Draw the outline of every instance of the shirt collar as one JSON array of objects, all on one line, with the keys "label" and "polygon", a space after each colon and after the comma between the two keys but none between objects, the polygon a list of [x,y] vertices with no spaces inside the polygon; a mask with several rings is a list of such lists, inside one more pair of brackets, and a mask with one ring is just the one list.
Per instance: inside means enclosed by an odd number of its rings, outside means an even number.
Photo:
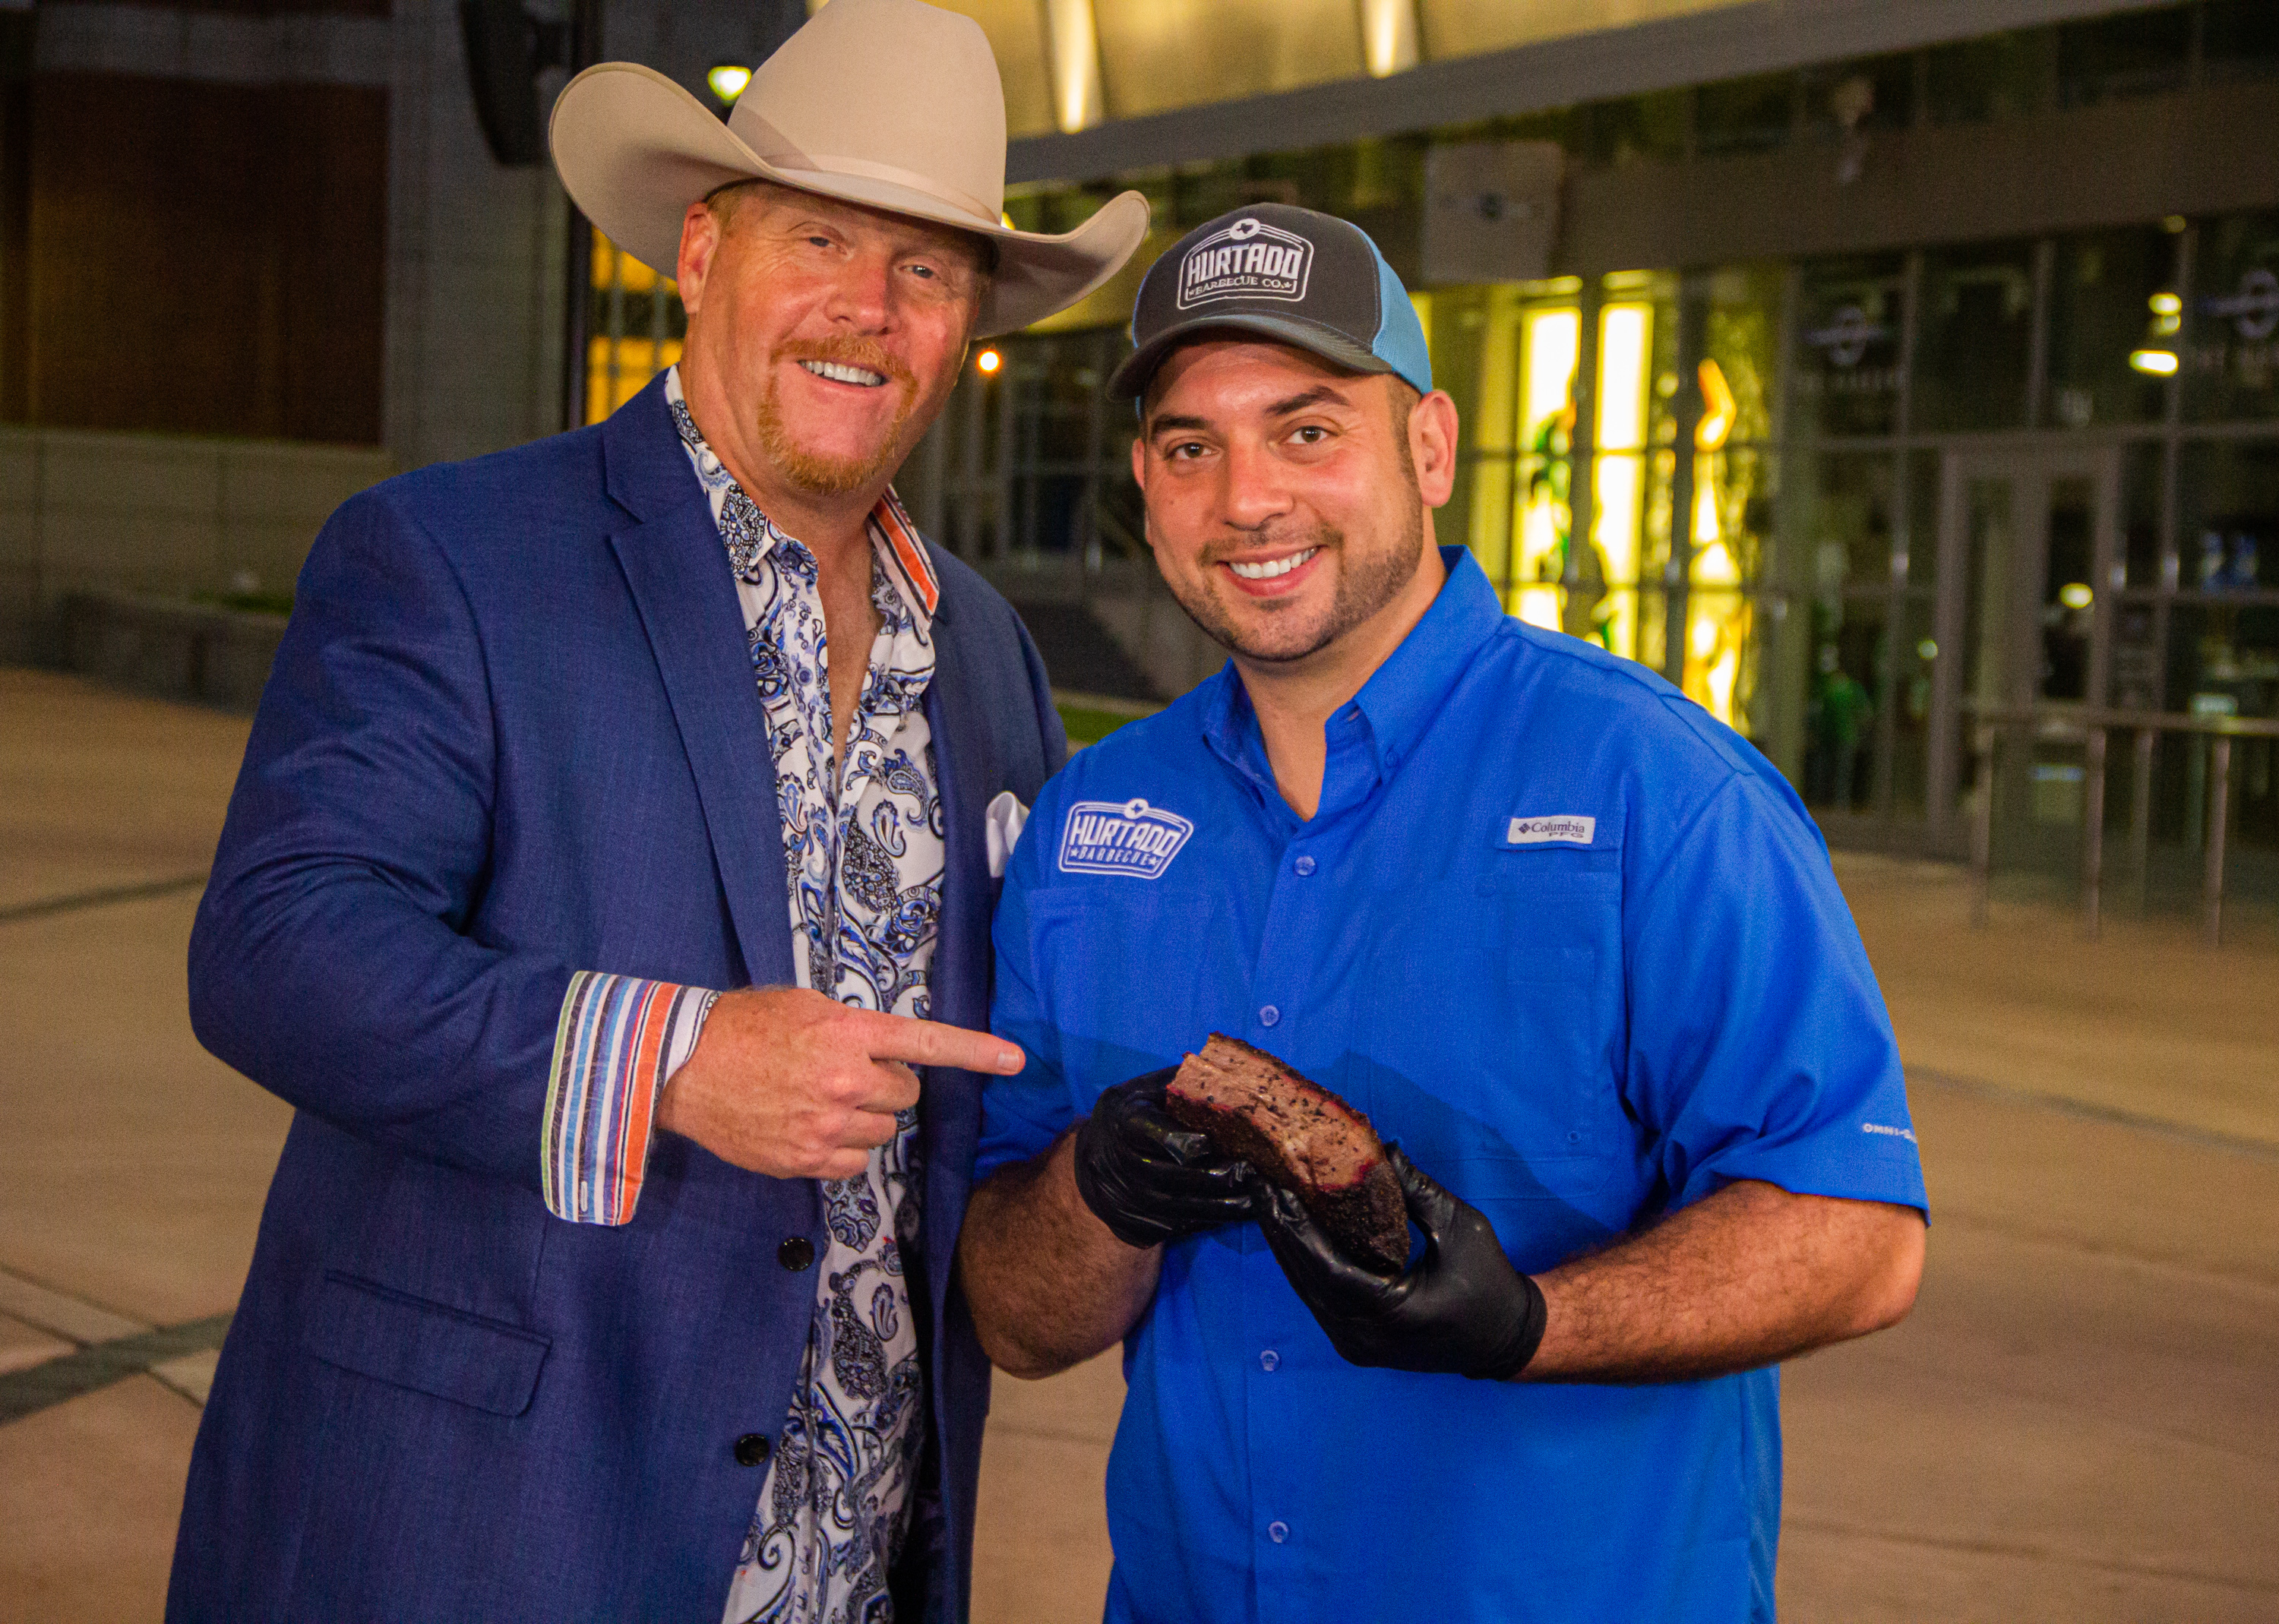
[{"label": "shirt collar", "polygon": [[[1320,811],[1329,811],[1364,786],[1337,782],[1354,776],[1339,758],[1358,747],[1370,751],[1369,781],[1391,774],[1418,745],[1455,683],[1505,617],[1495,591],[1467,548],[1446,546],[1439,550],[1448,577],[1424,614],[1353,700],[1331,715],[1327,724],[1329,753]],[[1219,688],[1204,701],[1201,721],[1206,740],[1215,753],[1258,787],[1270,801],[1278,798],[1247,693],[1232,662],[1218,676]]]},{"label": "shirt collar", "polygon": [[[940,583],[915,526],[890,486],[867,517],[866,526],[880,568],[902,604],[910,611],[922,635],[927,632],[940,601]],[[740,497],[760,521],[751,535],[731,538],[723,522],[724,540],[729,540],[740,570],[771,551],[778,540],[791,540],[759,510],[703,439],[687,409],[675,365],[667,371],[665,398],[693,469],[709,498],[717,523],[721,523],[731,492]]]},{"label": "shirt collar", "polygon": [[1387,772],[1412,753],[1439,713],[1448,693],[1506,617],[1494,589],[1469,550],[1456,546],[1439,548],[1448,577],[1431,606],[1393,654],[1377,669],[1351,703],[1368,721]]}]

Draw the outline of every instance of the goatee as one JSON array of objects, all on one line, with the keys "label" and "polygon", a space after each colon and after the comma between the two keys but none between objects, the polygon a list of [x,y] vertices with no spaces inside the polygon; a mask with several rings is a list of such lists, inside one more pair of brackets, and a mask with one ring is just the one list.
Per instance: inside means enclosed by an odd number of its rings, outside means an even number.
[{"label": "goatee", "polygon": [[[779,349],[771,359],[768,387],[755,408],[756,430],[762,448],[781,477],[798,488],[816,495],[841,495],[857,490],[893,466],[906,428],[917,405],[915,376],[904,363],[881,348],[850,335],[829,340],[806,341]],[[878,387],[896,388],[900,399],[894,417],[873,450],[860,456],[835,456],[810,450],[797,440],[785,414],[775,381],[780,360],[829,362],[858,367],[883,375],[888,381]]]}]

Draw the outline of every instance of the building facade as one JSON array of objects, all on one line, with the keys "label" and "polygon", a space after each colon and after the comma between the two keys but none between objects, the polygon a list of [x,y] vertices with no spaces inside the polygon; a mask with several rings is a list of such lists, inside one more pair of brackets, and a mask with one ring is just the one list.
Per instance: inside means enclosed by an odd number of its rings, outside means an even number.
[{"label": "building facade", "polygon": [[[1021,224],[1057,229],[1132,184],[1155,205],[1157,251],[1187,227],[1245,201],[1320,207],[1364,225],[1416,292],[1438,377],[1464,421],[1455,499],[1438,516],[1500,585],[1509,610],[1658,670],[1757,743],[1802,792],[1833,839],[1959,855],[1966,848],[1980,769],[1973,719],[1988,707],[2036,707],[2043,724],[2005,747],[1994,791],[1999,856],[2069,868],[2083,828],[2087,744],[2068,709],[2085,706],[2201,716],[2279,715],[2279,9],[2250,0],[2096,11],[1601,99],[1539,106],[1541,84],[1514,75],[1508,112],[1449,63],[1442,98],[1467,117],[1301,147],[1134,164],[1079,183],[1032,180],[1009,206]],[[1129,415],[1100,400],[1130,287],[995,349],[994,371],[974,370],[910,480],[919,512],[1017,589],[1026,578],[1093,572],[1105,597],[1127,589],[1119,566],[1142,557]],[[2179,885],[2194,885],[2211,813],[2210,741],[2163,734],[2146,762],[2119,747],[2107,785],[2115,827],[2140,805]],[[1231,137],[1224,107],[1032,137],[1021,156],[1036,170]],[[2228,820],[2240,877],[2279,847],[2271,739],[2237,741]],[[1751,7],[1697,7],[1661,27],[1673,57],[1713,62],[1732,42],[1710,27]],[[1328,92],[1278,90],[1249,103],[1303,127]],[[1415,108],[1367,85],[1345,116],[1389,125]]]},{"label": "building facade", "polygon": [[[1439,532],[1475,552],[1515,613],[1657,670],[1767,751],[1836,839],[1958,854],[1980,801],[1973,718],[2003,704],[2060,717],[2005,755],[1994,791],[2006,850],[2062,867],[2082,839],[2089,772],[2066,706],[2266,718],[2279,709],[2279,8],[2264,0],[956,0],[989,33],[1006,82],[1014,222],[1064,230],[1126,186],[1147,193],[1157,224],[1138,262],[1083,306],[984,349],[902,481],[921,524],[1007,586],[1074,686],[1179,691],[1216,660],[1155,584],[1128,464],[1132,418],[1101,398],[1140,272],[1189,226],[1251,201],[1304,203],[1361,223],[1408,282],[1464,426],[1461,477]],[[291,11],[226,0],[157,7],[0,0],[0,637],[20,655],[61,593],[92,584],[180,594],[284,590],[324,510],[391,469],[484,451],[607,413],[677,356],[684,320],[671,286],[602,241],[578,245],[549,171],[497,164],[477,126],[457,9],[423,0],[312,0]],[[725,110],[712,67],[756,62],[812,2],[610,0],[600,50],[657,65]],[[2107,784],[2185,873],[2211,823],[2214,759],[2206,739],[2166,734]],[[2279,848],[2270,739],[2237,740],[2224,807],[2251,862]]]}]

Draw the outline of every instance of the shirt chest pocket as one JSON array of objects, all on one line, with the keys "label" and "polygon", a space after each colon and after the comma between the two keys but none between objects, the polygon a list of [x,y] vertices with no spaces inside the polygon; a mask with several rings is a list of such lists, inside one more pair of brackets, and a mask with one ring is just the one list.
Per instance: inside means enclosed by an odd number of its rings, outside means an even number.
[{"label": "shirt chest pocket", "polygon": [[1213,892],[1116,879],[1095,886],[1070,887],[1032,902],[1039,988],[1065,1076],[1096,1089],[1178,1061],[1184,1052],[1201,1047],[1215,1019],[1205,990],[1241,984],[1214,963],[1213,949],[1224,927],[1224,899]]},{"label": "shirt chest pocket", "polygon": [[1612,1176],[1623,1133],[1612,1058],[1620,1034],[1617,895],[1610,877],[1551,888],[1500,889],[1468,881],[1446,883],[1379,905],[1360,1042],[1364,1051],[1365,1107],[1383,1136],[1399,1140],[1416,1164],[1472,1203],[1579,1199],[1599,1191]]}]

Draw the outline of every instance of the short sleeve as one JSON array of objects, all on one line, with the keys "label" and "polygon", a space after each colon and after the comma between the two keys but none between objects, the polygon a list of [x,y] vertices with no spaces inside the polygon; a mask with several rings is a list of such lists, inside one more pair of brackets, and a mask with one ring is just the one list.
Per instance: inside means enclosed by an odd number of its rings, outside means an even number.
[{"label": "short sleeve", "polygon": [[1762,1180],[1795,1192],[1927,1207],[1924,1185],[1895,1037],[1864,949],[1819,837],[1792,800],[1745,770],[1715,788],[1671,839],[1646,857],[1623,924],[1631,1023],[1623,1092],[1646,1130],[1672,1207],[1687,1205],[1738,1179]]}]

